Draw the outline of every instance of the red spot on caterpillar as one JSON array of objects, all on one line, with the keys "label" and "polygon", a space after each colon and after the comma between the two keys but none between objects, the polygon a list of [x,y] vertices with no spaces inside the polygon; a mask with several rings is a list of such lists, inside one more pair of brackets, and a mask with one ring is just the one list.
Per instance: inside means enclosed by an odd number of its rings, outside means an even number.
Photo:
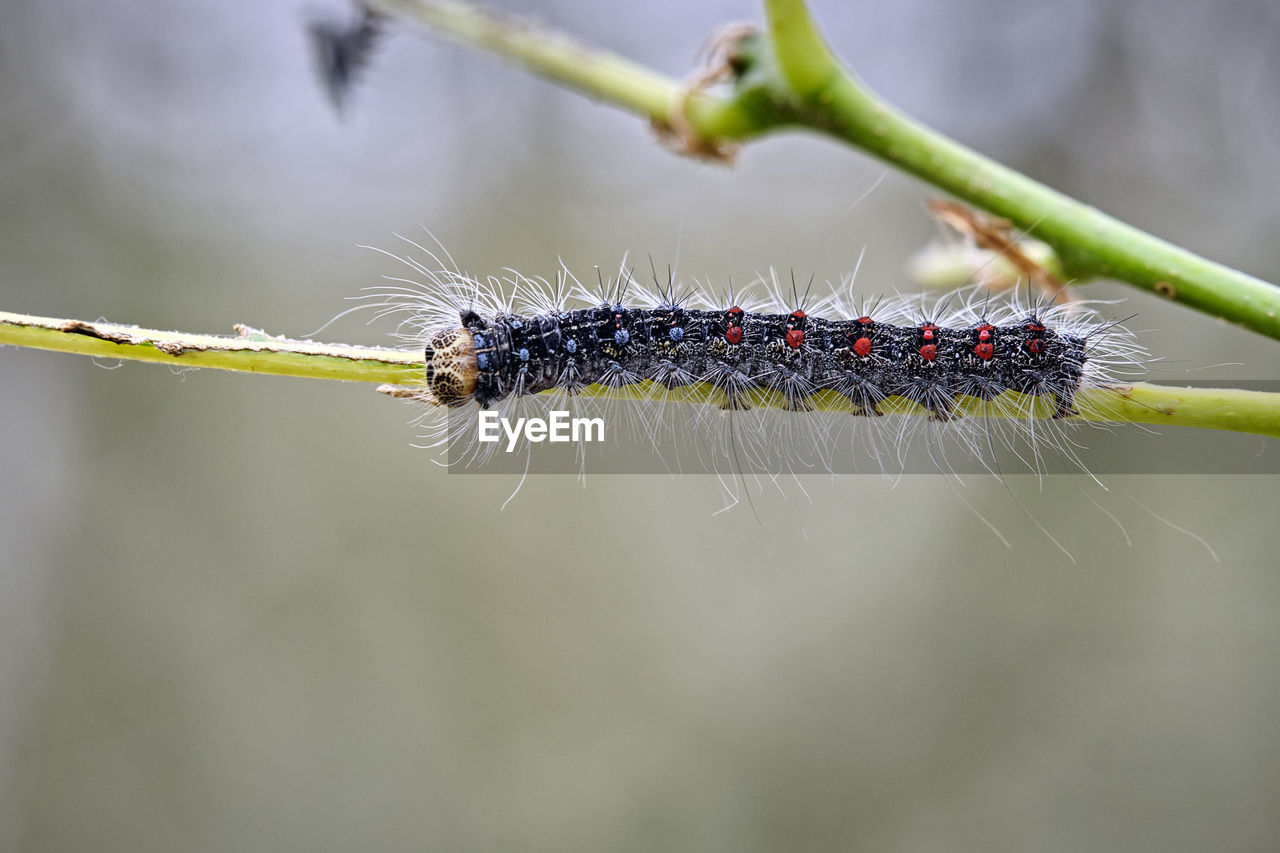
[{"label": "red spot on caterpillar", "polygon": [[936,358],[937,348],[935,344],[926,344],[920,347],[919,352],[920,356],[926,361],[932,361]]},{"label": "red spot on caterpillar", "polygon": [[872,343],[869,337],[864,336],[857,339],[852,346],[854,353],[860,357],[865,358],[872,352]]},{"label": "red spot on caterpillar", "polygon": [[989,324],[985,324],[978,327],[978,339],[979,343],[973,347],[973,353],[983,360],[990,360],[993,356],[994,352],[994,348],[991,340],[994,327]]},{"label": "red spot on caterpillar", "polygon": [[868,316],[862,316],[856,320],[859,324],[864,325],[869,325],[874,321]]},{"label": "red spot on caterpillar", "polygon": [[1033,316],[1027,320],[1025,327],[1027,335],[1024,345],[1026,350],[1033,355],[1039,355],[1043,353],[1045,346],[1045,342],[1043,336],[1046,330],[1045,326],[1037,319]]},{"label": "red spot on caterpillar", "polygon": [[727,323],[727,327],[724,336],[726,340],[729,344],[736,345],[742,341],[743,333],[741,322],[744,313],[743,309],[735,305],[728,309],[726,313]]},{"label": "red spot on caterpillar", "polygon": [[787,345],[794,349],[798,349],[804,342],[804,329],[806,317],[807,316],[803,310],[797,309],[790,314],[786,332],[784,338]]}]

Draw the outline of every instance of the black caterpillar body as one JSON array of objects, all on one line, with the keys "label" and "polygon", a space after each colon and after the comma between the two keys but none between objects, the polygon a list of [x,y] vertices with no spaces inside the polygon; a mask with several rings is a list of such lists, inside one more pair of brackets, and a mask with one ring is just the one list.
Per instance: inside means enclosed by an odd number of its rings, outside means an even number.
[{"label": "black caterpillar body", "polygon": [[745,408],[744,396],[753,391],[777,392],[789,410],[805,411],[813,394],[832,390],[848,400],[856,414],[879,415],[882,401],[898,396],[922,405],[935,420],[950,420],[961,396],[990,400],[1007,391],[1052,399],[1055,418],[1075,415],[1074,398],[1084,379],[1089,337],[1053,329],[1035,310],[998,324],[979,319],[961,328],[925,320],[905,327],[869,318],[827,320],[797,309],[787,314],[752,313],[735,306],[721,310],[688,309],[672,303],[637,309],[606,303],[590,308],[529,315],[497,313],[487,318],[470,309],[460,311],[461,326],[435,332],[425,350],[428,390],[437,402],[454,407],[472,400],[485,408],[511,397],[558,389],[574,394],[591,385],[619,388],[649,380],[671,389],[698,383],[708,383],[723,394],[725,408]]}]

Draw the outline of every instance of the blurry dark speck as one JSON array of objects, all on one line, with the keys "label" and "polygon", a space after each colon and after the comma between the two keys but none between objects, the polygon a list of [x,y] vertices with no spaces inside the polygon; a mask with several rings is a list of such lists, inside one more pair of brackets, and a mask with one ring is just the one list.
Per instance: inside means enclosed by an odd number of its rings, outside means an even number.
[{"label": "blurry dark speck", "polygon": [[355,22],[314,19],[308,23],[308,31],[321,80],[336,111],[341,114],[352,89],[356,77],[368,64],[374,47],[383,30],[384,17],[379,13],[362,7],[360,16]]}]

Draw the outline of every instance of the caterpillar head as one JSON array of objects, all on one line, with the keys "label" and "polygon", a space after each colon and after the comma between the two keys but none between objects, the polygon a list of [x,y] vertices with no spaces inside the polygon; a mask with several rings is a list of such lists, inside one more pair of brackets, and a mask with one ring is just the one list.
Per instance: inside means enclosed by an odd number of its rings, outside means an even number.
[{"label": "caterpillar head", "polygon": [[472,398],[476,388],[478,368],[473,335],[468,329],[459,327],[440,330],[433,334],[425,349],[425,374],[427,390],[437,404],[453,407],[462,405]]}]

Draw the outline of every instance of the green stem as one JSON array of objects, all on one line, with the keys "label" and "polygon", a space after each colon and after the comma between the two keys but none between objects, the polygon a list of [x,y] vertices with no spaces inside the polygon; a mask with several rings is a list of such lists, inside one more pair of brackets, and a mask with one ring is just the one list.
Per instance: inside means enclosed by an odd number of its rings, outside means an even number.
[{"label": "green stem", "polygon": [[1099,422],[1124,422],[1215,429],[1256,434],[1280,438],[1280,394],[1234,389],[1172,387],[1136,383],[1113,389],[1087,389],[1080,394],[1077,404],[1084,410],[1098,413],[1085,418]]},{"label": "green stem", "polygon": [[[241,327],[238,336],[230,337],[168,332],[107,323],[38,317],[0,312],[0,343],[104,358],[156,362],[185,367],[197,367],[328,380],[355,381],[409,386],[420,385],[424,375],[423,353],[282,339]],[[1280,394],[1230,389],[1194,389],[1165,387],[1139,383],[1132,386],[1084,389],[1077,399],[1086,420],[1211,428],[1280,437]],[[705,403],[715,393],[711,388],[682,392],[682,399]],[[847,407],[847,401],[832,395],[829,400],[817,400],[814,408]],[[785,404],[765,393],[757,403],[764,406]],[[599,389],[591,392],[618,396],[618,389]]]},{"label": "green stem", "polygon": [[[405,18],[460,43],[488,49],[534,73],[599,100],[643,116],[659,126],[669,127],[670,110],[676,105],[682,92],[679,82],[615,54],[584,45],[560,33],[551,31],[534,22],[489,10],[467,2],[444,0],[366,0],[365,5],[381,13]],[[742,108],[733,99],[697,93],[688,100],[687,111],[690,124],[704,138],[742,138],[758,131],[759,117]]]},{"label": "green stem", "polygon": [[1107,277],[1121,279],[1210,314],[1241,324],[1269,336],[1280,338],[1280,288],[1201,257],[1122,222],[1008,168],[911,119],[879,99],[837,61],[813,25],[803,0],[765,0],[777,63],[795,95],[802,101],[810,122],[848,142],[975,205],[1011,220],[1057,250],[1069,278]]},{"label": "green stem", "polygon": [[[1280,288],[1156,238],[995,162],[913,120],[879,99],[839,62],[819,32],[803,0],[763,0],[769,21],[768,43],[742,45],[751,62],[728,97],[696,92],[688,99],[687,120],[693,131],[709,142],[739,142],[787,125],[820,131],[878,157],[966,201],[1012,221],[1056,249],[1069,279],[1104,277],[1121,280],[1272,337],[1280,339]],[[488,12],[472,4],[447,0],[366,0],[369,7],[414,21],[464,43],[487,48],[563,85],[644,116],[664,127],[685,91],[679,82],[607,52],[585,46],[525,22]]]},{"label": "green stem", "polygon": [[183,367],[202,367],[245,372],[332,380],[408,384],[421,380],[424,371],[422,353],[283,339],[241,328],[239,337],[228,337],[169,332],[104,323],[39,317],[0,312],[0,343],[104,358],[157,362]]}]

